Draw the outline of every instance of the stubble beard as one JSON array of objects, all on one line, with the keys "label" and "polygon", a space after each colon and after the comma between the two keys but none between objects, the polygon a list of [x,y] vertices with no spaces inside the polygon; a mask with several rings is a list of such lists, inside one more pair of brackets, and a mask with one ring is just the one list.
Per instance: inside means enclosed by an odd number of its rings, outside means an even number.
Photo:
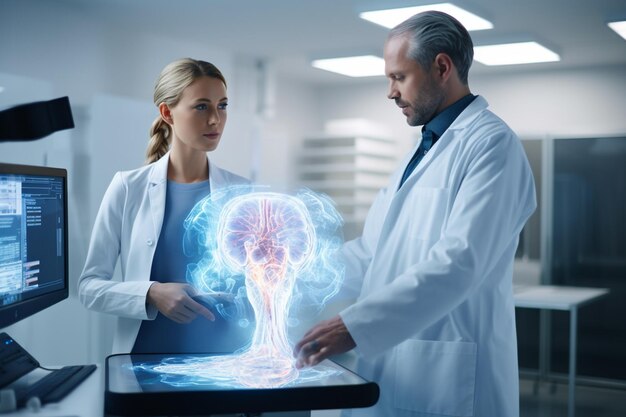
[{"label": "stubble beard", "polygon": [[415,99],[414,102],[410,103],[410,107],[415,114],[407,116],[407,123],[411,126],[420,126],[426,124],[435,116],[437,111],[445,99],[445,94],[443,90],[436,85],[434,81],[430,80],[424,87],[418,98]]}]

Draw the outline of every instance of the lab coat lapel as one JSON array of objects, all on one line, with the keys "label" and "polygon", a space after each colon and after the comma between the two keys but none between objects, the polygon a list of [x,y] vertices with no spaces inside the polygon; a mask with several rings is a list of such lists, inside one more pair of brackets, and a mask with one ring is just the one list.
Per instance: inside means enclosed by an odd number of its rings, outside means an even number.
[{"label": "lab coat lapel", "polygon": [[167,172],[169,160],[169,152],[166,154],[153,164],[149,179],[149,191],[150,211],[152,216],[155,236],[157,240],[160,234],[164,216],[167,185]]},{"label": "lab coat lapel", "polygon": [[[223,170],[209,160],[208,161],[209,170],[210,192],[210,197],[213,201],[213,197],[219,195],[213,192],[229,185],[227,179],[225,178]],[[208,154],[206,158],[208,159]]]},{"label": "lab coat lapel", "polygon": [[[384,221],[379,242],[385,241],[386,235],[392,231],[397,220],[402,213],[401,210],[409,194],[419,180],[422,176],[424,172],[432,163],[437,161],[436,158],[443,153],[453,140],[461,140],[458,135],[458,131],[465,129],[475,120],[477,116],[489,106],[487,102],[482,96],[477,96],[475,100],[463,111],[438,140],[415,168],[411,175],[406,179],[402,187],[398,190],[399,183],[405,168],[410,158],[420,145],[421,139],[411,153],[405,158],[392,183],[394,186],[392,195]],[[450,165],[450,161],[443,161],[442,169],[448,169]]]}]

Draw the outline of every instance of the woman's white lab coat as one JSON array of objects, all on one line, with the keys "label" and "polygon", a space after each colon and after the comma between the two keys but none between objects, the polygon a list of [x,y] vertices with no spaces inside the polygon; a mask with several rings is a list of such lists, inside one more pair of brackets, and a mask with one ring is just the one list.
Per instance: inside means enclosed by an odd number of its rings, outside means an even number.
[{"label": "woman's white lab coat", "polygon": [[393,176],[388,187],[380,192],[368,215],[362,237],[343,246],[347,264],[346,285],[362,284],[358,301],[340,314],[357,345],[358,373],[379,383],[381,390],[380,402],[372,408],[352,410],[353,416],[458,416],[511,417],[519,415],[518,369],[512,278],[513,261],[521,229],[536,207],[533,176],[520,141],[505,123],[487,109],[487,101],[478,96],[452,124],[423,159],[401,189],[397,188],[410,154]]},{"label": "woman's white lab coat", "polygon": [[[117,316],[116,332],[113,344],[113,353],[126,353],[132,350],[142,320],[154,319],[158,313],[155,308],[146,304],[146,296],[151,283],[150,278],[152,262],[163,222],[167,184],[169,152],[156,162],[131,171],[119,172],[115,175],[104,196],[94,224],[85,265],[79,281],[78,295],[81,302],[89,309]],[[217,167],[214,163],[209,163],[210,191],[229,185],[249,183],[243,178]],[[122,277],[121,282],[112,280],[118,256],[120,260]]]}]

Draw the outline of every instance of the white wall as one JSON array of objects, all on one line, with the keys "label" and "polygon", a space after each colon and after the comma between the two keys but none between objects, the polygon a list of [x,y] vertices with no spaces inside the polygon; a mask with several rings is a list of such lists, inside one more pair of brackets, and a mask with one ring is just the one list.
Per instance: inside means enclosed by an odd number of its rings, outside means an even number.
[{"label": "white wall", "polygon": [[560,137],[569,136],[574,137],[614,135],[626,134],[626,119],[624,111],[626,107],[626,67],[622,66],[597,67],[564,71],[552,71],[481,76],[472,77],[470,81],[473,91],[486,97],[495,113],[505,120],[521,137]]},{"label": "white wall", "polygon": [[[623,114],[626,107],[626,67],[615,67],[578,69],[565,71],[548,71],[527,73],[506,71],[500,74],[473,76],[470,72],[470,86],[473,93],[484,96],[490,104],[492,110],[504,120],[522,137],[551,137],[626,134],[626,119]],[[392,101],[386,98],[386,82],[382,77],[369,83],[339,87],[327,86],[319,88],[317,100],[322,121],[339,117],[366,117],[379,122],[391,129],[400,141],[411,144],[419,130],[407,126],[405,118]]]}]

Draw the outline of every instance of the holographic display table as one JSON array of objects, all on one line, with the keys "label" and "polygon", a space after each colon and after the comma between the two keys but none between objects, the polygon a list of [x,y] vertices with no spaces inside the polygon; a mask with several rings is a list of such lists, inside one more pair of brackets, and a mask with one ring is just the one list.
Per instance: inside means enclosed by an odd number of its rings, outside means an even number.
[{"label": "holographic display table", "polygon": [[378,401],[379,388],[376,383],[367,381],[345,368],[329,360],[324,361],[316,367],[301,370],[298,378],[285,385],[273,387],[255,387],[220,378],[206,377],[166,371],[161,372],[163,364],[179,366],[190,361],[220,359],[219,355],[203,355],[150,354],[134,355],[123,354],[107,356],[106,365],[105,396],[105,414],[121,416],[176,415],[192,415],[275,412],[370,407]]}]

